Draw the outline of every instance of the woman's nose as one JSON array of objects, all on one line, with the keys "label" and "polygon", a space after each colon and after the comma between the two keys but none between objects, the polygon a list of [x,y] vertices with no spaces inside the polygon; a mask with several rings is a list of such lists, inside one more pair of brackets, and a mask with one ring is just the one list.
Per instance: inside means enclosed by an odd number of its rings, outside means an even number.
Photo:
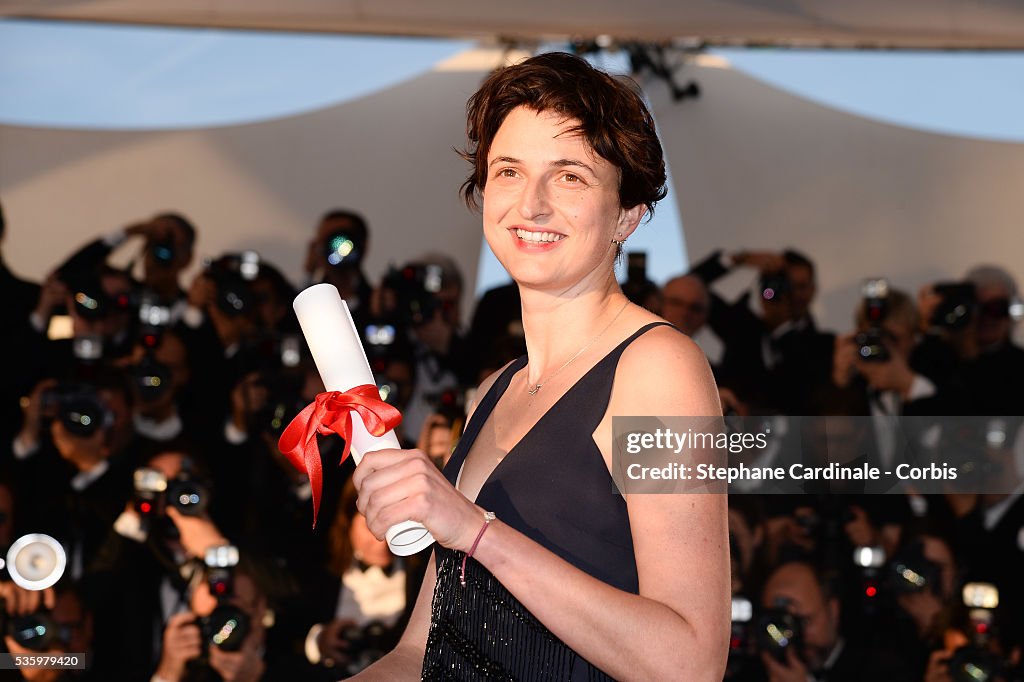
[{"label": "woman's nose", "polygon": [[525,220],[536,221],[548,215],[551,211],[546,184],[541,181],[530,180],[526,182],[519,199],[519,212]]}]

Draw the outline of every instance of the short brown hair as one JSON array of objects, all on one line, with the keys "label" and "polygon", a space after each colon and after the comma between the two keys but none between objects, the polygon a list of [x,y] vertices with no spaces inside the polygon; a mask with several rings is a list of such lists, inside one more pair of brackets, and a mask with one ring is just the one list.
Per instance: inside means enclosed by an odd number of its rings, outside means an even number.
[{"label": "short brown hair", "polygon": [[644,204],[652,214],[655,203],[666,196],[666,173],[662,148],[655,129],[654,121],[634,83],[614,77],[593,67],[581,57],[557,52],[543,54],[495,71],[467,102],[467,133],[469,145],[461,155],[474,166],[462,188],[463,198],[471,208],[478,208],[478,193],[485,188],[487,176],[487,156],[494,137],[507,116],[515,108],[523,106],[538,112],[553,111],[579,124],[570,129],[583,137],[596,154],[613,164],[620,170],[619,199],[622,209]]}]

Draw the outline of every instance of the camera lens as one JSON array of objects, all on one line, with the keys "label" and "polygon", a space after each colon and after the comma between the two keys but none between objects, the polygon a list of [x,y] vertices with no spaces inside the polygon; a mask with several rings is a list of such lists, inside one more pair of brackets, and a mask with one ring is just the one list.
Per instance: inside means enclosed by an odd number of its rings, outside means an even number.
[{"label": "camera lens", "polygon": [[350,235],[344,232],[338,232],[329,236],[325,243],[325,254],[327,262],[333,266],[337,266],[347,262],[352,262],[356,260],[358,256],[358,250],[355,242]]},{"label": "camera lens", "polygon": [[173,262],[175,258],[175,251],[173,241],[158,241],[151,243],[150,250],[154,260],[157,264],[166,266]]},{"label": "camera lens", "polygon": [[76,396],[65,399],[62,403],[59,414],[61,421],[70,432],[77,436],[88,437],[107,424],[107,413],[105,408],[99,400],[88,396]]},{"label": "camera lens", "polygon": [[214,609],[210,616],[201,620],[201,628],[208,643],[228,652],[239,651],[250,629],[250,620],[247,614],[231,604],[221,604]]},{"label": "camera lens", "polygon": [[48,614],[41,612],[31,614],[14,618],[9,622],[8,633],[21,647],[35,651],[45,651],[58,640],[58,628]]},{"label": "camera lens", "polygon": [[798,619],[787,611],[783,609],[769,609],[759,618],[756,630],[759,649],[767,652],[777,660],[785,662],[789,648],[799,651],[799,644],[802,638],[802,631]]},{"label": "camera lens", "polygon": [[179,479],[168,482],[167,495],[167,502],[183,514],[189,516],[200,516],[206,509],[208,502],[208,495],[204,487],[197,482],[190,479]]},{"label": "camera lens", "polygon": [[152,359],[148,359],[136,365],[133,371],[133,375],[142,401],[147,403],[156,401],[170,388],[170,371],[167,366]]}]

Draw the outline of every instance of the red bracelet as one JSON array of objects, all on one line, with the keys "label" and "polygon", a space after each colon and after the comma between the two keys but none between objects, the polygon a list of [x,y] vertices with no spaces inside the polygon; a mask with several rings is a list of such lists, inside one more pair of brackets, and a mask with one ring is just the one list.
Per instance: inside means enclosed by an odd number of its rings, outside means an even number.
[{"label": "red bracelet", "polygon": [[466,587],[466,581],[465,574],[467,561],[474,553],[480,541],[491,521],[495,520],[496,516],[492,511],[484,511],[484,522],[469,551],[465,554],[461,565],[460,582],[462,587]]}]

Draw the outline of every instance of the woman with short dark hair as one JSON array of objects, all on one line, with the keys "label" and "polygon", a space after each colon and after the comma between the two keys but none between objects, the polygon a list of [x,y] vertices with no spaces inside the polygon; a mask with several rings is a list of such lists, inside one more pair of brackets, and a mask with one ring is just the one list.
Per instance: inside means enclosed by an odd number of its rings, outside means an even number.
[{"label": "woman with short dark hair", "polygon": [[725,495],[615,494],[612,471],[612,415],[720,415],[717,391],[704,355],[688,338],[651,313],[628,302],[615,279],[614,264],[623,243],[665,193],[664,161],[651,116],[635,89],[569,54],[545,54],[493,73],[467,105],[470,148],[463,154],[474,166],[463,190],[468,202],[482,206],[485,239],[520,288],[527,353],[483,382],[462,440],[441,474],[421,452],[389,450],[369,453],[354,473],[361,506],[375,535],[406,518],[422,522],[438,543],[409,627],[395,651],[365,673],[383,679],[655,679],[720,680],[724,672],[729,632],[729,569]]}]

